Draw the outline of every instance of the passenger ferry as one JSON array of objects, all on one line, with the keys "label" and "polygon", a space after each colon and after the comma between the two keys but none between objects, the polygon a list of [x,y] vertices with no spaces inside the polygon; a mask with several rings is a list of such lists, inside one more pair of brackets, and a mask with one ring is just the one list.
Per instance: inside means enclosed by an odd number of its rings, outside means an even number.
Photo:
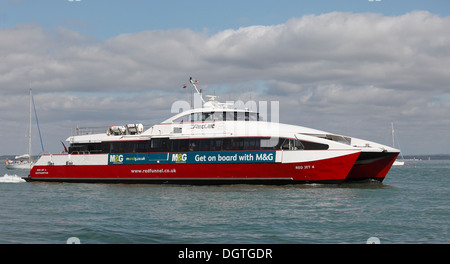
[{"label": "passenger ferry", "polygon": [[348,181],[373,179],[382,182],[400,151],[399,150],[372,142],[299,126],[264,121],[258,112],[247,109],[232,109],[226,104],[217,102],[215,96],[210,96],[209,101],[204,100],[201,91],[197,89],[195,81],[191,78],[190,82],[202,101],[202,106],[184,111],[168,119],[145,130],[142,124],[129,124],[122,126],[111,126],[105,133],[74,135],[66,139],[70,144],[66,154],[43,154],[31,170],[27,181],[138,183],[209,184],[234,184],[238,183],[255,184],[337,183]]}]

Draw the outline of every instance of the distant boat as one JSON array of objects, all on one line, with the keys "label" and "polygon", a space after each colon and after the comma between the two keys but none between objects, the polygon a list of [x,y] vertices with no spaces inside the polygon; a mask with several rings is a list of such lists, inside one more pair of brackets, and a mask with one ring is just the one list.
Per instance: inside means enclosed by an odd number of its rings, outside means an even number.
[{"label": "distant boat", "polygon": [[29,154],[23,154],[25,155],[16,156],[14,160],[12,160],[6,159],[6,163],[5,167],[8,169],[31,169],[33,164],[31,160],[31,158]]},{"label": "distant boat", "polygon": [[[402,155],[402,159],[396,159],[393,164],[393,166],[403,166],[405,162],[403,161],[403,157]],[[392,121],[391,125],[392,129],[392,145],[395,149],[395,137],[394,124]],[[401,156],[401,153],[400,154]]]},{"label": "distant boat", "polygon": [[400,160],[396,160],[395,162],[394,160],[393,166],[403,166],[405,162]]},{"label": "distant boat", "polygon": [[[29,153],[18,156],[16,156],[14,160],[10,160],[6,159],[6,163],[5,165],[6,169],[22,169],[31,170],[34,164],[32,157],[32,104],[35,104],[34,103],[32,95],[32,89],[30,88],[29,110],[29,123],[28,144],[28,152]],[[35,111],[36,120],[38,128],[40,134],[39,126],[37,116]],[[42,137],[41,140],[42,151],[44,151],[42,141]]]}]

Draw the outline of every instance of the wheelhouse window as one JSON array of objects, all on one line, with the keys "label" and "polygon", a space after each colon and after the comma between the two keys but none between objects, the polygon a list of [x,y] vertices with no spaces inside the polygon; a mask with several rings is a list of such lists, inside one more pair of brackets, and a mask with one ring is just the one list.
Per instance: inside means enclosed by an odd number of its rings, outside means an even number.
[{"label": "wheelhouse window", "polygon": [[182,116],[172,121],[175,123],[178,123],[189,122],[190,118],[190,116],[189,115],[186,115]]},{"label": "wheelhouse window", "polygon": [[249,112],[249,121],[260,121],[259,114],[260,113],[255,113]]},{"label": "wheelhouse window", "polygon": [[223,112],[214,112],[213,115],[213,120],[222,121],[224,121],[224,116]]},{"label": "wheelhouse window", "polygon": [[235,120],[234,116],[234,112],[224,112],[224,121],[231,121]]},{"label": "wheelhouse window", "polygon": [[245,119],[245,113],[243,112],[235,112],[235,120],[238,121],[244,121]]},{"label": "wheelhouse window", "polygon": [[190,116],[190,122],[194,122],[203,120],[202,119],[202,117],[201,113],[191,113]]},{"label": "wheelhouse window", "polygon": [[214,119],[213,120],[214,114],[214,112],[209,112],[211,113],[202,113],[202,121],[213,121]]}]

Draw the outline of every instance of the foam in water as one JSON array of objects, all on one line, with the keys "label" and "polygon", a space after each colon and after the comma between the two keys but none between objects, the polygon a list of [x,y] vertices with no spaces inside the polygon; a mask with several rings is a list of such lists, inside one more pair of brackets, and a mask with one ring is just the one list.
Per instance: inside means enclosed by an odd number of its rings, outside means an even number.
[{"label": "foam in water", "polygon": [[14,183],[25,182],[25,180],[21,177],[17,175],[11,175],[5,174],[4,176],[0,177],[0,182],[3,183]]}]

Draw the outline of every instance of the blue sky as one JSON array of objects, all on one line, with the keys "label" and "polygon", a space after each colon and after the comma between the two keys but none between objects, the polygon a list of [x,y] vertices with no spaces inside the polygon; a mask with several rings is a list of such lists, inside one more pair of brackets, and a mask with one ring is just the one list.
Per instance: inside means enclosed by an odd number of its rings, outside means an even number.
[{"label": "blue sky", "polygon": [[154,1],[132,0],[72,0],[2,0],[0,4],[0,27],[11,27],[18,24],[31,23],[37,23],[43,27],[51,30],[58,27],[65,27],[98,38],[105,39],[124,33],[133,33],[148,30],[164,30],[178,28],[188,28],[199,32],[206,31],[209,35],[225,29],[233,29],[253,25],[274,25],[283,23],[291,18],[311,14],[317,15],[334,11],[359,13],[364,12],[380,13],[387,16],[400,15],[415,10],[426,10],[442,16],[447,16],[450,12],[450,1],[444,0],[383,0],[379,1],[359,0],[265,0],[254,1],[244,0],[211,1],[203,0],[168,0]]},{"label": "blue sky", "polygon": [[[404,154],[450,154],[450,24],[450,0],[306,0],[248,1],[164,0],[158,1],[138,0],[0,0],[0,124],[7,128],[0,138],[0,155],[25,153],[28,116],[28,87],[32,87],[42,133],[47,152],[58,153],[61,149],[60,141],[68,137],[72,128],[79,126],[109,126],[113,124],[142,123],[150,125],[170,117],[170,106],[176,100],[188,100],[188,92],[180,87],[192,76],[200,81],[200,89],[218,95],[220,101],[233,100],[280,101],[280,122],[309,127],[391,145],[391,122],[395,123],[398,141]],[[40,143],[35,141],[33,149],[40,149]]]}]

